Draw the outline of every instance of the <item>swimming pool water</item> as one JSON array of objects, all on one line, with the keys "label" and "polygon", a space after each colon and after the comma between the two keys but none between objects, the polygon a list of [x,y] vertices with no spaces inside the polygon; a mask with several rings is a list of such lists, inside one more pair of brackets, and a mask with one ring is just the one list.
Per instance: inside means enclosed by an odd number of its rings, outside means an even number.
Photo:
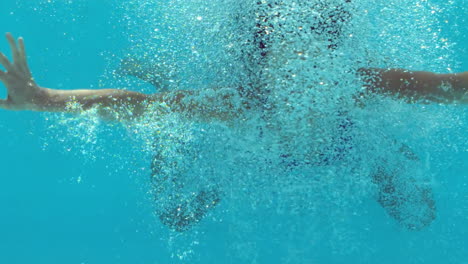
[{"label": "swimming pool water", "polygon": [[[356,65],[405,68],[446,72],[467,71],[468,63],[467,1],[463,0],[445,1],[362,1],[354,3],[355,16],[345,40],[333,59],[322,53],[312,59],[290,63],[287,68],[272,68],[270,76],[281,76],[272,82],[283,89],[273,91],[279,99],[290,89],[303,89],[304,84],[340,80],[339,89],[330,89],[331,85],[307,91],[316,105],[291,97],[292,107],[270,117],[271,126],[284,127],[284,133],[301,131],[303,137],[287,146],[300,153],[301,149],[320,147],[311,143],[333,137],[336,131],[329,131],[340,115],[326,115],[346,111],[354,122],[352,153],[337,166],[289,168],[271,153],[281,154],[273,147],[279,136],[273,133],[257,136],[266,126],[254,118],[235,129],[216,123],[205,125],[183,122],[175,116],[126,127],[117,124],[100,122],[92,114],[77,116],[0,111],[1,146],[0,199],[0,263],[318,263],[468,263],[468,202],[468,142],[466,137],[468,114],[465,106],[407,104],[387,98],[374,98],[363,109],[351,107],[350,100],[339,101],[356,91],[349,73]],[[59,89],[121,87],[151,93],[154,87],[139,81],[114,75],[120,60],[130,55],[142,57],[160,66],[170,79],[169,88],[200,89],[211,85],[230,86],[247,80],[243,73],[245,61],[235,60],[248,46],[237,45],[251,24],[247,1],[115,1],[23,1],[5,0],[0,3],[0,29],[25,37],[31,68],[38,84]],[[213,177],[223,189],[224,197],[219,206],[193,230],[181,234],[167,230],[153,213],[156,205],[149,192],[150,162],[154,151],[152,141],[155,131],[174,135],[190,148],[190,164],[193,184],[209,184]],[[409,145],[422,160],[416,164],[405,164],[405,173],[420,176],[432,186],[437,204],[437,220],[422,231],[409,231],[397,225],[372,198],[372,185],[366,176],[372,159],[387,159],[390,163],[399,159],[391,154],[394,139]],[[323,115],[319,120],[322,130],[285,126],[299,120],[309,107]],[[292,29],[285,37],[296,41],[285,49],[303,48],[314,44]],[[287,72],[305,73],[293,80],[286,78]],[[6,41],[0,41],[0,51],[8,51]],[[312,67],[317,64],[329,71],[319,72]],[[306,18],[299,8],[292,16]],[[294,28],[296,19],[287,24]],[[179,144],[175,141],[164,148]],[[348,62],[362,60],[354,65]],[[296,1],[283,1],[292,5]]]}]

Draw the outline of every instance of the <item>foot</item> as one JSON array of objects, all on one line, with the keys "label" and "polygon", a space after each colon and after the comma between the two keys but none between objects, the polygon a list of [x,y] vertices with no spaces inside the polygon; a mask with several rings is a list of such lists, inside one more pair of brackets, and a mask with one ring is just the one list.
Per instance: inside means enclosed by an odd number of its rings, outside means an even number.
[{"label": "foot", "polygon": [[378,203],[385,209],[387,213],[406,229],[416,231],[420,230],[430,225],[436,219],[436,208],[432,190],[429,186],[419,184],[415,181],[411,179],[397,179],[396,175],[380,170],[373,175],[373,180],[378,189],[377,199]]}]

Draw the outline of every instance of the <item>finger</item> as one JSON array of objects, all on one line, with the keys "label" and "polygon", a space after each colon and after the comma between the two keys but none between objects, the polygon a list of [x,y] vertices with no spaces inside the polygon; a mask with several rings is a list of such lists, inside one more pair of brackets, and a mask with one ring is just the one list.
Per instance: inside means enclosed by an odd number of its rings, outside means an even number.
[{"label": "finger", "polygon": [[0,80],[4,80],[6,76],[5,74],[6,73],[1,70],[0,71]]},{"label": "finger", "polygon": [[27,57],[25,49],[24,39],[21,36],[18,40],[19,48],[20,64],[26,74],[30,75],[30,72],[29,67],[27,61]]},{"label": "finger", "polygon": [[6,56],[2,53],[0,51],[0,64],[8,71],[10,71],[12,68],[12,66],[10,62]]},{"label": "finger", "polygon": [[11,33],[7,33],[6,36],[12,52],[13,58],[13,63],[15,63],[19,61],[19,52],[15,41]]},{"label": "finger", "polygon": [[24,40],[21,36],[18,40],[19,52],[20,58],[26,60],[26,54],[25,49]]}]

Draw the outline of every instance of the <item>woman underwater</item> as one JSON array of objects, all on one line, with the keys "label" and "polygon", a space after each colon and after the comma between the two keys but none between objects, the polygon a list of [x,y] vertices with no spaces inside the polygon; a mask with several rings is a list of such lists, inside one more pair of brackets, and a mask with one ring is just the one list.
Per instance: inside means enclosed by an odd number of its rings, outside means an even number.
[{"label": "woman underwater", "polygon": [[[154,103],[164,103],[168,105],[171,112],[177,113],[187,119],[208,122],[212,120],[229,122],[233,120],[243,118],[251,112],[267,112],[272,110],[273,101],[269,99],[271,78],[265,71],[279,55],[271,52],[271,31],[281,31],[281,26],[270,22],[283,14],[271,11],[281,3],[273,2],[269,3],[258,1],[253,11],[256,15],[255,27],[248,42],[253,48],[247,50],[241,55],[248,71],[246,83],[240,87],[198,90],[176,90],[156,93],[150,95],[126,90],[112,89],[90,90],[60,90],[45,88],[36,84],[28,67],[23,38],[16,40],[7,32],[7,39],[14,57],[11,61],[0,52],[0,63],[7,71],[0,71],[0,79],[5,85],[8,91],[8,97],[4,100],[0,100],[0,107],[7,110],[22,110],[56,112],[78,112],[96,108],[103,119],[126,122],[137,119],[148,110],[148,105]],[[361,78],[369,92],[408,98],[412,101],[419,99],[445,103],[467,103],[468,79],[468,72],[453,74],[444,74],[396,69],[361,69],[354,73]],[[410,193],[400,181],[405,180],[411,183],[411,179],[401,179],[396,175],[377,167],[371,176],[378,189],[377,200],[390,216],[408,229],[417,230],[429,225],[437,216],[431,188],[427,186],[415,186]],[[178,195],[177,184],[173,184],[173,194],[168,198],[171,202],[158,209],[157,213],[161,221],[170,228],[177,231],[185,231],[201,220],[207,213],[221,201],[222,196],[221,191],[216,188],[201,190],[189,200]],[[352,17],[347,7],[351,0],[347,0],[333,8],[321,2],[308,7],[322,14],[310,23],[307,33],[321,37],[327,49],[334,50],[339,45],[344,23]],[[181,176],[177,164],[168,164],[163,154],[156,154],[152,162],[152,178],[155,188],[168,179],[176,179]],[[125,74],[136,76],[153,84],[160,82],[148,78],[148,67],[138,68],[126,66]],[[343,123],[339,128],[342,134],[338,140],[344,145],[348,139],[346,133],[353,126],[343,113]],[[328,156],[310,164],[310,166],[322,166],[332,162]],[[417,159],[411,150],[405,149],[400,153],[409,159]],[[337,159],[346,154],[346,148],[342,148],[332,159]],[[81,104],[79,109],[68,107],[71,102]],[[172,166],[172,170],[168,172],[161,169],[162,166]],[[414,213],[406,208],[420,208]],[[289,154],[283,154],[286,161]],[[292,161],[288,166],[295,167]],[[185,149],[179,152],[184,155]]]}]

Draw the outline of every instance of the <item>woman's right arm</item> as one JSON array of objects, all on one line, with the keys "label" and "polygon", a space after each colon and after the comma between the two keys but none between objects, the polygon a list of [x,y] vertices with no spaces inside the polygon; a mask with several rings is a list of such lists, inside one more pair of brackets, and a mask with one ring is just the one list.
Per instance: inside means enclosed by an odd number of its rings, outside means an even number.
[{"label": "woman's right arm", "polygon": [[[181,90],[155,94],[150,95],[121,89],[107,89],[93,90],[89,89],[75,90],[59,90],[40,87],[35,82],[28,67],[23,38],[18,38],[18,45],[12,35],[7,32],[7,37],[13,56],[11,63],[4,54],[0,52],[0,63],[7,71],[0,71],[0,81],[4,83],[8,91],[8,99],[0,99],[0,108],[11,110],[23,110],[53,112],[70,112],[74,113],[92,108],[97,108],[99,114],[106,119],[117,119],[122,121],[134,118],[142,115],[151,103],[165,103],[172,111],[182,113],[188,117],[207,120],[211,119],[228,120],[238,116],[240,109],[236,108],[234,101],[240,94],[234,89],[227,89],[196,91],[187,91]],[[70,107],[75,105],[79,107]]]}]

